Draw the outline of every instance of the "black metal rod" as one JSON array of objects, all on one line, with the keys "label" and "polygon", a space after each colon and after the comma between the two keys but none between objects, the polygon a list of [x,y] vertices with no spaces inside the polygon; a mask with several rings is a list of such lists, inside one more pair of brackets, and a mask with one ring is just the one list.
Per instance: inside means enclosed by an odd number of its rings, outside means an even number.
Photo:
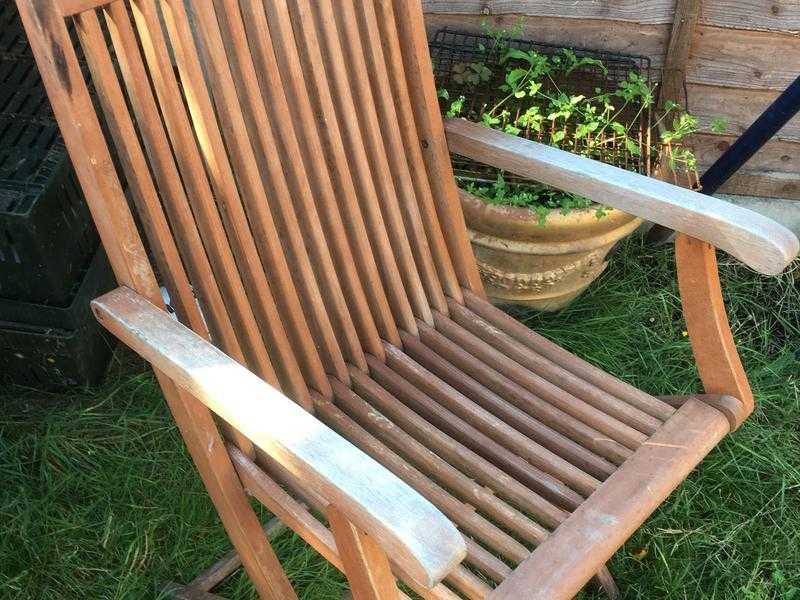
[{"label": "black metal rod", "polygon": [[701,190],[703,194],[712,195],[734,174],[800,110],[800,75],[747,129],[700,178]]}]

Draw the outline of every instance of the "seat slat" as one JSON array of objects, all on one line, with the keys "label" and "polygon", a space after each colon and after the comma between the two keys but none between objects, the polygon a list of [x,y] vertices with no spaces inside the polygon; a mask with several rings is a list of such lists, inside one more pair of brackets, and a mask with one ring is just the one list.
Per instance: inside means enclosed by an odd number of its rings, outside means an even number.
[{"label": "seat slat", "polygon": [[350,372],[355,392],[417,440],[425,445],[449,463],[499,496],[504,498],[524,511],[534,515],[547,527],[555,527],[568,516],[568,512],[559,508],[518,482],[499,468],[475,452],[445,433],[401,402],[366,374]]},{"label": "seat slat", "polygon": [[451,318],[462,327],[499,351],[507,358],[511,359],[555,385],[609,415],[647,435],[651,435],[661,426],[662,421],[633,406],[575,375],[563,367],[540,355],[470,311],[465,307],[450,301]]},{"label": "seat slat", "polygon": [[[632,454],[631,450],[600,432],[582,421],[541,399],[514,381],[472,355],[457,344],[432,328],[425,328],[421,333],[421,341],[434,352],[491,390],[552,429],[594,453],[615,464],[620,464]],[[558,438],[553,438],[553,442],[557,442]]]},{"label": "seat slat", "polygon": [[371,434],[426,475],[454,493],[460,500],[473,506],[501,527],[516,534],[520,539],[538,546],[547,536],[548,530],[509,505],[478,483],[468,477],[405,432],[349,389],[343,386],[334,384],[334,404]]},{"label": "seat slat", "polygon": [[627,383],[583,360],[544,337],[538,334],[500,310],[490,304],[484,299],[466,290],[464,296],[466,308],[536,352],[587,381],[662,421],[669,419],[674,414],[675,409]]},{"label": "seat slat", "polygon": [[[561,507],[573,508],[581,503],[584,497],[554,476],[494,439],[495,434],[506,442],[509,434],[517,444],[509,444],[518,448],[523,436],[510,434],[505,426],[494,421],[492,417],[460,395],[440,394],[442,389],[436,383],[432,388],[424,385],[424,379],[413,376],[416,372],[431,381],[437,378],[394,348],[387,348],[388,366],[367,358],[372,376],[379,384],[424,417],[525,484],[529,488]],[[546,467],[550,462],[530,452],[533,461]],[[476,423],[480,428],[471,423],[475,416],[479,417]]]},{"label": "seat slat", "polygon": [[[548,426],[483,385],[417,339],[404,335],[404,348],[408,355],[457,390],[492,414],[501,419],[507,424],[598,480],[603,480],[617,468],[614,464],[592,452],[558,431]],[[515,391],[519,391],[523,396],[527,393],[521,390],[513,390],[508,396],[513,396]]]},{"label": "seat slat", "polygon": [[[320,419],[407,483],[440,510],[455,523],[474,536],[485,545],[518,563],[526,559],[530,553],[526,547],[478,513],[474,508],[460,501],[389,449],[335,406],[332,402],[322,402],[316,408]],[[470,561],[469,552],[466,561]]]},{"label": "seat slat", "polygon": [[436,329],[458,346],[498,372],[504,375],[544,401],[593,428],[622,445],[633,450],[646,440],[647,436],[626,425],[591,405],[583,401],[515,362],[468,331],[457,326],[454,322],[438,313],[434,313]]}]

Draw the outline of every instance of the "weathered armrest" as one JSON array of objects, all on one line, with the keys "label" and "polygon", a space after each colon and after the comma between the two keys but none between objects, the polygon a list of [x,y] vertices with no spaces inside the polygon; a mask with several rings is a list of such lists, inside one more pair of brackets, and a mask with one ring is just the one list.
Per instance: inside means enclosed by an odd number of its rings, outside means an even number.
[{"label": "weathered armrest", "polygon": [[452,152],[484,163],[588,198],[599,203],[619,209],[708,242],[732,255],[759,272],[771,275],[779,273],[797,256],[800,245],[796,236],[787,228],[757,213],[721,200],[548,146],[503,133],[463,119],[447,119],[445,125],[449,147]]},{"label": "weathered armrest", "polygon": [[465,542],[453,524],[430,503],[389,471],[264,381],[129,288],[121,287],[91,302],[92,308],[100,323],[185,390],[238,430],[262,450],[345,514],[352,523],[373,537],[406,574],[430,589],[459,564],[466,554]]}]

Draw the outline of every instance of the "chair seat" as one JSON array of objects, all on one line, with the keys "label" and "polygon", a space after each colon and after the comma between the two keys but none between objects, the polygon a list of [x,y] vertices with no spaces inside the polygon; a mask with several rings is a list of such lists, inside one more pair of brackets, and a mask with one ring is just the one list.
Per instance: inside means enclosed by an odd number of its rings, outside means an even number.
[{"label": "chair seat", "polygon": [[[446,514],[467,538],[468,552],[464,566],[446,582],[470,598],[484,598],[580,507],[674,415],[677,409],[606,374],[534,333],[484,301],[468,297],[469,308],[452,302],[449,315],[435,314],[433,326],[419,323],[419,337],[402,334],[403,349],[385,344],[386,361],[368,355],[369,373],[351,367],[351,387],[333,381],[334,401],[319,404],[317,413],[326,423],[407,482]],[[586,545],[597,542],[587,537]]]}]

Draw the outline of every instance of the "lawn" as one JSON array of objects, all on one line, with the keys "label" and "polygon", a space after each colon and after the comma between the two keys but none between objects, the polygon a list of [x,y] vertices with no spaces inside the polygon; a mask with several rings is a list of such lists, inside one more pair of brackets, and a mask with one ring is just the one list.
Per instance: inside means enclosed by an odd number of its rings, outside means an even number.
[{"label": "lawn", "polygon": [[[16,388],[3,394],[0,422],[0,599],[71,600],[81,598],[123,599],[158,598],[158,585],[167,580],[187,581],[230,547],[189,460],[151,374],[133,358],[121,353],[102,387],[60,396]],[[763,278],[723,257],[723,279],[734,332],[757,399],[757,411],[741,429],[721,444],[614,558],[611,566],[626,599],[800,599],[800,303],[799,268],[778,278]],[[527,324],[602,367],[655,394],[682,394],[699,388],[677,296],[671,247],[650,248],[633,239],[622,248],[603,277],[578,303],[555,315],[516,314]],[[280,537],[275,546],[302,599],[339,599],[345,586],[342,576],[289,532]],[[245,577],[237,574],[219,592],[232,599],[256,598]]]}]

